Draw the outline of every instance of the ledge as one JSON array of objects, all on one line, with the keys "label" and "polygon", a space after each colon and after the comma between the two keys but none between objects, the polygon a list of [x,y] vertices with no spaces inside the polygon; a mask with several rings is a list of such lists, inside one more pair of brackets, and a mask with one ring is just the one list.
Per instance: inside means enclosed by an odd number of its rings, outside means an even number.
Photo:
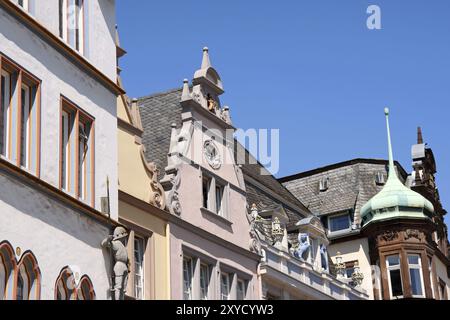
[{"label": "ledge", "polygon": [[233,224],[233,222],[224,217],[217,214],[207,209],[208,208],[201,207],[200,209],[202,213],[203,214],[213,218],[214,219],[216,219],[222,223],[226,224],[228,226],[232,226]]}]

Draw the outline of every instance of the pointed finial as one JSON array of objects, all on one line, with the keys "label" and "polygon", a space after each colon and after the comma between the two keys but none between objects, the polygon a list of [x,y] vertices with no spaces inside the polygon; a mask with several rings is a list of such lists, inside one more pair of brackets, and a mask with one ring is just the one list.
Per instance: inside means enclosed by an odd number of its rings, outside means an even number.
[{"label": "pointed finial", "polygon": [[386,119],[387,133],[388,141],[389,161],[389,178],[393,177],[397,177],[394,164],[392,147],[390,131],[389,118],[389,108],[385,108],[384,112],[385,112]]},{"label": "pointed finial", "polygon": [[206,69],[210,67],[211,67],[211,65],[209,55],[209,51],[208,47],[204,47],[203,50],[203,57],[202,62],[201,69]]},{"label": "pointed finial", "polygon": [[417,144],[422,144],[424,143],[423,139],[422,130],[420,126],[417,129]]},{"label": "pointed finial", "polygon": [[183,101],[190,100],[191,98],[189,87],[189,84],[188,79],[184,79],[183,82],[183,87],[181,100]]}]

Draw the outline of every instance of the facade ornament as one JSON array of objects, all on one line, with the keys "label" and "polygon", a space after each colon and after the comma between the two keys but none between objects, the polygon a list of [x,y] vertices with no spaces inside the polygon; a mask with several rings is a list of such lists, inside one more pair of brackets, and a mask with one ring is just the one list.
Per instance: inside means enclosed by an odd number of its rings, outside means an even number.
[{"label": "facade ornament", "polygon": [[231,119],[229,108],[230,107],[226,106],[221,110],[221,119],[225,122],[230,125],[232,124]]},{"label": "facade ornament", "polygon": [[303,261],[306,261],[308,257],[307,257],[311,246],[310,243],[309,239],[309,235],[305,233],[299,233],[298,236],[298,243],[291,248],[291,254],[292,254],[297,258]]},{"label": "facade ornament", "polygon": [[418,230],[414,229],[407,229],[405,233],[405,238],[406,240],[411,238],[415,238],[419,240],[421,240],[420,237],[420,232]]},{"label": "facade ornament", "polygon": [[345,278],[345,271],[346,267],[344,261],[343,263],[342,257],[340,252],[337,252],[336,258],[336,262],[335,266],[337,278]]},{"label": "facade ornament", "polygon": [[354,285],[358,287],[361,286],[364,279],[364,274],[361,272],[358,261],[357,260],[354,264],[354,270],[352,276],[352,281]]},{"label": "facade ornament", "polygon": [[140,153],[144,166],[146,170],[151,176],[150,186],[151,192],[149,202],[153,205],[163,210],[166,206],[165,195],[164,189],[158,180],[158,173],[159,171],[155,163],[151,162],[151,163],[147,162],[145,156],[145,150],[144,146],[141,146]]},{"label": "facade ornament", "polygon": [[180,201],[178,189],[179,189],[181,182],[181,176],[179,173],[179,169],[177,168],[176,167],[175,171],[170,178],[170,180],[172,187],[169,193],[168,200],[169,198],[169,210],[171,213],[179,216],[182,212],[182,209]]},{"label": "facade ornament", "polygon": [[274,244],[280,243],[283,239],[284,235],[284,229],[281,225],[281,223],[278,217],[275,217],[272,221],[272,237],[274,241]]},{"label": "facade ornament", "polygon": [[250,223],[250,232],[249,230],[250,237],[250,241],[249,245],[250,251],[257,253],[257,254],[262,255],[262,251],[260,241],[258,234],[256,230],[256,223],[261,220],[261,218],[258,213],[258,209],[256,204],[252,204],[250,218],[251,218]]},{"label": "facade ornament", "polygon": [[327,249],[324,243],[320,245],[320,250],[321,262],[322,270],[328,271],[329,270],[328,261],[328,256]]},{"label": "facade ornament", "polygon": [[213,113],[215,113],[218,108],[218,104],[216,100],[208,93],[206,98],[207,102],[207,106],[209,111]]},{"label": "facade ornament", "polygon": [[398,232],[391,230],[387,230],[381,235],[381,239],[387,242],[388,242],[392,241],[398,237]]},{"label": "facade ornament", "polygon": [[124,296],[126,291],[129,271],[129,263],[128,254],[126,246],[126,239],[128,235],[127,231],[123,227],[119,226],[114,229],[113,235],[109,236],[101,242],[102,247],[110,249],[112,264],[113,262],[113,273],[114,279],[113,288],[111,289],[114,300],[124,300]]}]

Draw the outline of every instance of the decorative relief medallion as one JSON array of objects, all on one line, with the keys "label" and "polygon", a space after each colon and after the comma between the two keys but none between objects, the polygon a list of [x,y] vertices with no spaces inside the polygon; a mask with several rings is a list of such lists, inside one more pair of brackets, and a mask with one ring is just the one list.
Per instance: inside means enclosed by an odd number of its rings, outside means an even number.
[{"label": "decorative relief medallion", "polygon": [[221,166],[221,158],[217,147],[213,141],[211,140],[207,140],[204,144],[204,155],[207,161],[212,168],[216,170],[220,168]]},{"label": "decorative relief medallion", "polygon": [[386,231],[381,235],[381,239],[387,242],[388,242],[392,241],[398,237],[398,233],[397,231],[387,230],[389,231]]}]

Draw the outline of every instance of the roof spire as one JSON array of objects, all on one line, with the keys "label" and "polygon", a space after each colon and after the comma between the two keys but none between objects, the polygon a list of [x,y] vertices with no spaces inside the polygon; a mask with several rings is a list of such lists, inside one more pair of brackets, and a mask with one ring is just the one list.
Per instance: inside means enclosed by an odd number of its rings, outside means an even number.
[{"label": "roof spire", "polygon": [[392,147],[390,131],[389,118],[389,108],[385,108],[384,112],[385,112],[386,119],[387,133],[388,141],[389,161],[389,178],[397,177],[394,164]]},{"label": "roof spire", "polygon": [[210,67],[211,67],[211,63],[209,57],[209,51],[208,47],[204,47],[203,50],[203,57],[202,62],[201,69],[206,69]]},{"label": "roof spire", "polygon": [[188,79],[184,79],[183,81],[183,85],[181,101],[186,101],[191,99],[190,91],[189,88],[189,84]]},{"label": "roof spire", "polygon": [[423,139],[422,130],[420,126],[417,129],[417,144],[422,144],[424,143]]}]

